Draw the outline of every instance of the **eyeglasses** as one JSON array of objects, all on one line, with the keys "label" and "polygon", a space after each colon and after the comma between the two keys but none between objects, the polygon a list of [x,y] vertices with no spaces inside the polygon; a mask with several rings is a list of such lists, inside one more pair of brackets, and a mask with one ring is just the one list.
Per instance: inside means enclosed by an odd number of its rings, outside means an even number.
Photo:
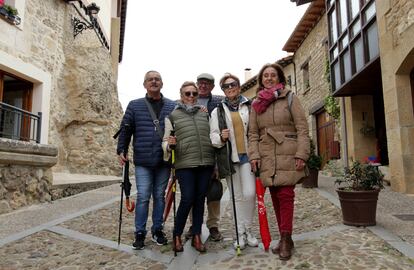
[{"label": "eyeglasses", "polygon": [[188,92],[184,92],[183,94],[187,97],[191,97],[189,96],[196,97],[198,96],[198,92],[194,92],[190,91]]},{"label": "eyeglasses", "polygon": [[197,84],[200,85],[211,85],[214,83],[211,81],[204,80],[201,80],[197,81]]},{"label": "eyeglasses", "polygon": [[225,84],[222,85],[221,88],[223,90],[231,89],[239,86],[240,85],[236,82],[238,81],[233,81],[233,82]]},{"label": "eyeglasses", "polygon": [[152,78],[147,78],[146,81],[148,82],[153,81],[157,81],[155,82],[161,81],[161,78],[157,77],[150,77]]}]

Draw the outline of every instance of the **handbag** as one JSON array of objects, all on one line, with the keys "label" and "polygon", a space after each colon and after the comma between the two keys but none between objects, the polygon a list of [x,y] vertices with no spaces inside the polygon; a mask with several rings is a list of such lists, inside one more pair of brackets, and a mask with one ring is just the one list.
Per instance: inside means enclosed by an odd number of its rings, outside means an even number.
[{"label": "handbag", "polygon": [[218,179],[211,179],[211,181],[210,181],[207,193],[207,201],[208,203],[214,201],[220,201],[222,197],[223,193],[223,186],[220,180]]}]

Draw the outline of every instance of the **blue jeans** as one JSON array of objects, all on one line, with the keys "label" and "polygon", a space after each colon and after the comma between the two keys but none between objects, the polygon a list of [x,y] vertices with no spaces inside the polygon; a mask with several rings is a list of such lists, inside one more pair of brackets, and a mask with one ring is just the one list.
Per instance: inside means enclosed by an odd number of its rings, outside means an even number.
[{"label": "blue jeans", "polygon": [[151,232],[153,233],[158,230],[163,230],[163,215],[165,204],[165,200],[164,196],[170,174],[170,167],[164,166],[153,168],[139,166],[135,166],[135,171],[137,194],[135,213],[135,229],[136,233],[142,233],[146,236],[146,225],[148,217],[149,203],[152,194],[153,197],[152,225]]},{"label": "blue jeans", "polygon": [[207,167],[199,167],[183,169],[177,169],[176,173],[180,187],[181,193],[181,198],[176,217],[176,222],[174,230],[174,236],[181,236],[183,232],[190,210],[192,209],[193,222],[192,227],[192,234],[195,235],[201,234],[201,228],[203,221],[205,199],[207,194],[208,186],[213,170],[212,165]]}]

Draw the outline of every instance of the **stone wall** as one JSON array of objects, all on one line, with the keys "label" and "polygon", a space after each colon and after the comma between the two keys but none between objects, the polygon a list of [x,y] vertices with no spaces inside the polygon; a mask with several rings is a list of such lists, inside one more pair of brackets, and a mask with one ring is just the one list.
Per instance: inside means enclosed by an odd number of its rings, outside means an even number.
[{"label": "stone wall", "polygon": [[59,0],[26,0],[24,24],[20,29],[14,26],[5,28],[4,37],[0,33],[0,50],[35,66],[52,75],[52,84],[50,104],[50,126],[48,142],[58,148],[58,163],[52,170],[73,173],[96,174],[120,174],[120,170],[115,157],[115,140],[111,138],[119,125],[122,114],[122,108],[117,96],[116,77],[112,69],[112,60],[109,51],[101,45],[93,30],[85,30],[74,39],[73,34],[73,27],[71,23],[71,14],[79,17],[72,5]]},{"label": "stone wall", "polygon": [[[327,56],[327,48],[326,43],[328,32],[326,14],[324,14],[294,54],[294,58],[296,73],[296,84],[297,94],[300,99],[305,110],[308,114],[316,104],[320,104],[327,95],[329,95],[329,85],[325,75]],[[309,66],[309,88],[305,89],[304,84],[305,86],[302,67],[302,65],[307,62]]]},{"label": "stone wall", "polygon": [[377,0],[376,4],[382,76],[385,113],[386,122],[391,186],[393,190],[406,193],[414,194],[414,119],[412,97],[412,87],[410,84],[410,73],[414,68],[414,1],[410,0]]},{"label": "stone wall", "polygon": [[[296,85],[292,88],[296,89],[296,93],[300,100],[308,117],[309,130],[311,138],[317,138],[317,131],[316,118],[310,113],[314,113],[317,110],[323,108],[324,104],[324,98],[330,94],[330,92],[327,69],[328,54],[327,41],[328,35],[327,18],[325,13],[317,23],[294,54],[293,60],[295,64],[295,74],[296,78],[292,77],[292,83]],[[308,64],[309,86],[307,89],[305,85],[303,66],[306,62]],[[335,140],[340,141],[340,122],[335,122]]]},{"label": "stone wall", "polygon": [[0,138],[0,214],[6,213],[17,208],[35,203],[43,202],[51,200],[52,175],[51,167],[56,164],[57,158],[57,151],[56,147],[49,145],[45,145],[6,139]]}]

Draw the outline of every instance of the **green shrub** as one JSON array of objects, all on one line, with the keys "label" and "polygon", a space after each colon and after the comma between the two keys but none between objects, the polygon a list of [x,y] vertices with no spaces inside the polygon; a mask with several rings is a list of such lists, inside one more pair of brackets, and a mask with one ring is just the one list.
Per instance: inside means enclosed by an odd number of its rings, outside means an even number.
[{"label": "green shrub", "polygon": [[314,143],[312,139],[310,139],[310,154],[309,158],[307,162],[307,165],[309,169],[315,169],[320,170],[322,165],[322,157],[316,154],[315,144]]},{"label": "green shrub", "polygon": [[[351,190],[375,190],[384,188],[383,181],[384,175],[379,171],[378,167],[374,166],[370,164],[363,164],[358,161],[354,161],[351,167],[345,168],[344,173],[344,177],[336,179],[335,184],[337,184],[340,189]],[[341,187],[342,184],[345,184],[345,186]]]}]

